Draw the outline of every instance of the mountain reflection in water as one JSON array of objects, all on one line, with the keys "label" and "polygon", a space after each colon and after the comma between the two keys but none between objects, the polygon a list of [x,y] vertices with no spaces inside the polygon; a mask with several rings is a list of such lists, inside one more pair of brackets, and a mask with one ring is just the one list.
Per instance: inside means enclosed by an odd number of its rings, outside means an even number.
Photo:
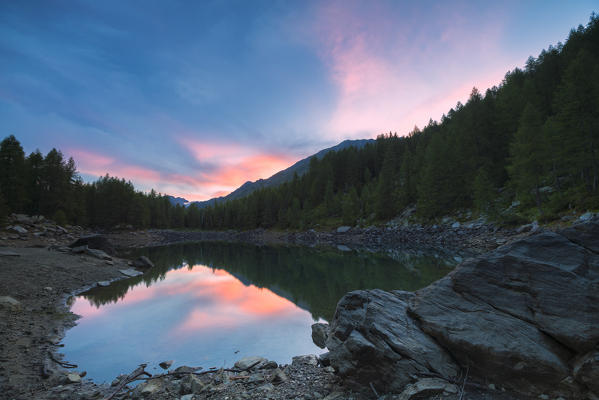
[{"label": "mountain reflection in water", "polygon": [[175,359],[175,365],[196,365],[206,367],[229,365],[245,355],[261,355],[281,363],[288,363],[293,355],[323,352],[311,343],[310,326],[314,321],[331,319],[338,301],[347,291],[369,288],[416,290],[445,275],[451,268],[451,263],[432,255],[417,256],[401,253],[393,258],[386,255],[293,247],[221,243],[188,243],[140,250],[131,256],[146,255],[157,265],[142,276],[115,282],[105,288],[95,288],[71,300],[72,311],[82,316],[77,326],[67,332],[64,351],[68,361],[76,363],[97,381],[111,380],[119,373],[128,372],[143,361],[154,365],[166,359]]}]

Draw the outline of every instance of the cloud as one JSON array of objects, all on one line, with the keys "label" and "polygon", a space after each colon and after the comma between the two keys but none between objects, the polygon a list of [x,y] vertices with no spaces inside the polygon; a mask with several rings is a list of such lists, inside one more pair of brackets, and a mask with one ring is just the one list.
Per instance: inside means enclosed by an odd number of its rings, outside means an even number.
[{"label": "cloud", "polygon": [[172,172],[121,161],[117,158],[82,148],[67,148],[67,154],[73,156],[80,172],[91,177],[100,177],[106,174],[131,180],[139,189],[146,190],[155,189],[161,193],[184,197],[191,201],[206,200],[210,198],[226,195],[249,180],[253,181],[263,178],[267,178],[277,172],[290,166],[298,158],[283,154],[269,154],[254,148],[232,143],[218,143],[185,139],[179,139],[179,143],[183,146],[183,150],[191,154],[198,162],[198,166],[194,168],[187,168],[186,172]]},{"label": "cloud", "polygon": [[[392,130],[405,135],[415,124],[422,125],[430,118],[437,119],[459,100],[466,99],[472,86],[479,85],[481,91],[499,82],[506,71],[505,58],[499,47],[503,26],[500,14],[483,25],[469,17],[474,12],[465,6],[432,6],[430,10],[415,9],[406,4],[394,2],[378,2],[367,8],[363,2],[333,1],[319,4],[313,9],[313,21],[304,33],[316,48],[337,88],[337,100],[325,128],[338,138],[371,136]],[[401,20],[396,23],[388,15],[401,15]],[[437,24],[432,26],[422,20],[427,17]],[[497,77],[497,81],[489,82],[489,77]],[[495,73],[499,65],[502,73]]]}]

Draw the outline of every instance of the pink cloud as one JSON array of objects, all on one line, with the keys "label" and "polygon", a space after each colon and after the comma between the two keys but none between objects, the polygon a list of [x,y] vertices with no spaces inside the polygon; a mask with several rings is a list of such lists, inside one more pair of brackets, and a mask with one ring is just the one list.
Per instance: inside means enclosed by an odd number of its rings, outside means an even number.
[{"label": "pink cloud", "polygon": [[[318,49],[318,53],[328,68],[330,77],[337,88],[337,102],[324,129],[339,138],[373,136],[381,132],[396,131],[401,134],[407,134],[415,124],[422,126],[431,118],[437,119],[458,101],[467,99],[472,87],[477,86],[483,93],[488,87],[498,84],[507,70],[512,67],[500,50],[499,39],[503,31],[502,21],[498,18],[478,27],[476,36],[471,35],[474,21],[466,17],[469,11],[459,7],[434,6],[430,13],[444,16],[436,30],[438,36],[431,36],[431,29],[421,29],[422,20],[398,24],[388,17],[396,11],[387,9],[395,4],[378,2],[367,8],[363,4],[349,1],[334,1],[318,4],[314,11],[313,22],[303,32]],[[401,7],[408,12],[410,7]]]},{"label": "pink cloud", "polygon": [[152,188],[162,193],[183,197],[191,201],[203,200],[228,194],[244,183],[249,180],[253,181],[262,178],[267,178],[277,172],[290,166],[297,158],[282,154],[270,154],[256,149],[235,144],[204,142],[181,138],[179,142],[199,161],[211,164],[213,169],[210,173],[198,169],[193,173],[188,174],[176,173],[169,173],[123,162],[113,157],[79,148],[71,149],[67,152],[74,157],[79,171],[85,174],[101,177],[107,174],[132,181],[138,189],[147,190]]}]

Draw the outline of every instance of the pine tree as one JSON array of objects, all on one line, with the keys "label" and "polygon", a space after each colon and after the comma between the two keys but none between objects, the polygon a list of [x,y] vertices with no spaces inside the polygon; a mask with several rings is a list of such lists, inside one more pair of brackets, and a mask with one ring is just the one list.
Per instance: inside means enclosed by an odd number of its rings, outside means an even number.
[{"label": "pine tree", "polygon": [[0,143],[0,190],[4,195],[4,199],[8,208],[9,212],[21,212],[24,208],[25,198],[26,194],[24,188],[25,177],[24,174],[24,152],[19,141],[11,134]]}]

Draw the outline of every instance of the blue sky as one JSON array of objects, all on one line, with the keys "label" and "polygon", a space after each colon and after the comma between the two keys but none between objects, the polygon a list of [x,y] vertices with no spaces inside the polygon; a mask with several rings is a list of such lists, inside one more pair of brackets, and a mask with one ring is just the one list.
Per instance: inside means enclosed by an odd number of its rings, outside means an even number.
[{"label": "blue sky", "polygon": [[264,178],[306,156],[348,138],[369,138],[390,130],[405,135],[414,125],[423,126],[430,118],[437,119],[458,101],[465,101],[474,85],[483,90],[500,82],[505,73],[552,44],[565,40],[571,28],[586,23],[597,1],[427,2],[375,1],[5,1],[0,4],[0,115],[2,137],[14,133],[28,153],[38,148],[44,153],[55,146],[74,158],[83,177],[88,181],[106,173],[131,179],[141,190],[155,189],[197,201],[230,192],[245,181]]}]

